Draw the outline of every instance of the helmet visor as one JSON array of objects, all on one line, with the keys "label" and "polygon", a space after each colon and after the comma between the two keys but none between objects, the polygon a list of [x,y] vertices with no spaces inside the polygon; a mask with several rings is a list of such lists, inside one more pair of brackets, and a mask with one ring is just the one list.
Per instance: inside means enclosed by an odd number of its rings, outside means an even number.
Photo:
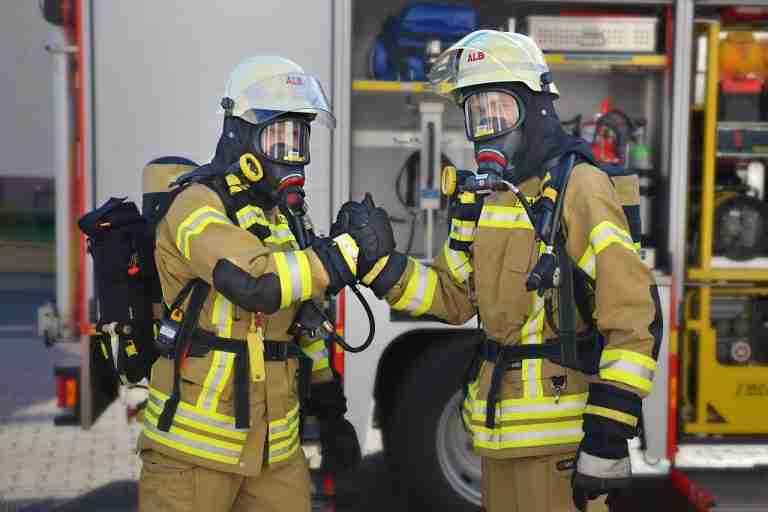
[{"label": "helmet visor", "polygon": [[259,134],[259,146],[263,154],[268,158],[279,163],[288,164],[305,164],[309,162],[309,145],[310,131],[308,123],[302,120],[288,118],[274,121],[262,128]]},{"label": "helmet visor", "polygon": [[326,96],[319,81],[313,76],[302,73],[287,73],[270,77],[252,84],[235,96],[229,96],[234,102],[233,115],[253,124],[262,124],[285,113],[299,113],[316,115],[316,120],[325,126],[331,129],[335,128],[336,121],[332,113]]},{"label": "helmet visor", "polygon": [[467,97],[464,104],[466,135],[471,141],[497,136],[518,127],[522,120],[523,114],[522,105],[518,97],[511,92],[493,91],[480,91]]}]

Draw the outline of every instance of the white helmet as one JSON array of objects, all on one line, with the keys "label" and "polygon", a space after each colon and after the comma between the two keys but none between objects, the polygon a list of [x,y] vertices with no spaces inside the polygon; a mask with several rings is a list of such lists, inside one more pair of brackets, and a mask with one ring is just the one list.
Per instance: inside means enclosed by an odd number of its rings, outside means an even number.
[{"label": "white helmet", "polygon": [[227,84],[221,106],[229,114],[240,118],[253,124],[262,124],[282,114],[290,112],[316,115],[316,120],[331,129],[335,128],[336,122],[323,89],[317,78],[304,72],[299,65],[288,59],[275,56],[259,56],[248,58],[239,63],[232,72]]},{"label": "white helmet", "polygon": [[517,82],[522,83],[535,92],[549,92],[559,96],[558,90],[552,81],[549,68],[540,49],[532,39],[521,34],[488,30],[480,30],[468,34],[440,55],[429,75],[430,80],[441,93],[453,94],[458,104],[463,101],[462,89],[478,85]]}]

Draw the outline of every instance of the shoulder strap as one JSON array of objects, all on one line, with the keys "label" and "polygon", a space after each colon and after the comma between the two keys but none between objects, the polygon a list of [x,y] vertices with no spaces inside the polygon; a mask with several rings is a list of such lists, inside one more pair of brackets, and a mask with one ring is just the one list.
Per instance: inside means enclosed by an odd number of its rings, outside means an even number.
[{"label": "shoulder strap", "polygon": [[[165,403],[163,410],[158,420],[157,428],[168,433],[179,403],[181,391],[180,384],[180,374],[182,362],[189,350],[191,344],[193,331],[197,327],[199,316],[211,287],[208,283],[198,278],[191,281],[191,296],[176,338],[180,340],[179,345],[175,348],[173,384],[173,389],[169,398]],[[186,285],[182,291],[188,290]]]}]

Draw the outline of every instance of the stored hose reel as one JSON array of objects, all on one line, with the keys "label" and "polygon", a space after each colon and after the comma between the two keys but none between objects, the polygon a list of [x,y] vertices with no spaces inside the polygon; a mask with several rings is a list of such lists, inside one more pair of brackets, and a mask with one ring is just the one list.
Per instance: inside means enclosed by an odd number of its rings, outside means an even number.
[{"label": "stored hose reel", "polygon": [[737,261],[745,261],[760,256],[765,256],[768,250],[768,205],[757,198],[734,192],[722,192],[717,195],[715,203],[713,249],[714,254],[724,256]]}]

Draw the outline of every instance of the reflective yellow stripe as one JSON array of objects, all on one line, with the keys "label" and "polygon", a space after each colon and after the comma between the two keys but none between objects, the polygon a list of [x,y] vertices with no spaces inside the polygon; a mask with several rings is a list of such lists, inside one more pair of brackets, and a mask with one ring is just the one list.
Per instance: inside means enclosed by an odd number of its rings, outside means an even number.
[{"label": "reflective yellow stripe", "polygon": [[300,445],[300,436],[297,428],[291,438],[283,443],[282,442],[280,447],[270,447],[268,458],[268,464],[272,464],[286,460],[296,453]]},{"label": "reflective yellow stripe", "polygon": [[430,310],[434,297],[437,284],[437,275],[434,270],[414,260],[413,261],[414,269],[408,281],[404,292],[400,299],[391,307],[396,310],[404,310],[409,312],[414,316],[419,316]]},{"label": "reflective yellow stripe", "polygon": [[178,226],[176,234],[176,245],[179,250],[187,259],[191,259],[190,254],[190,243],[192,238],[200,234],[209,224],[231,224],[230,220],[224,214],[209,206],[204,206],[194,211]]},{"label": "reflective yellow stripe", "polygon": [[462,242],[470,242],[474,240],[475,222],[470,220],[462,220],[453,218],[451,221],[451,225],[450,238]]},{"label": "reflective yellow stripe", "polygon": [[160,431],[157,427],[158,418],[149,410],[145,410],[143,434],[152,440],[188,454],[227,464],[234,464],[238,462],[243,449],[244,444],[237,444],[220,440],[185,430],[172,424],[168,432]]},{"label": "reflective yellow stripe", "polygon": [[208,411],[214,411],[218,408],[218,403],[225,385],[229,379],[233,370],[235,354],[231,353],[214,350],[211,365],[203,385],[196,404],[198,408]]},{"label": "reflective yellow stripe", "polygon": [[483,227],[510,229],[522,229],[533,230],[533,227],[523,207],[519,205],[515,206],[484,205],[479,219],[478,226]]},{"label": "reflective yellow stripe", "polygon": [[298,404],[287,413],[285,418],[283,418],[269,422],[268,431],[268,438],[269,442],[268,453],[268,463],[271,464],[285,460],[292,456],[297,450],[300,445],[299,432],[300,421],[299,414],[299,407]]},{"label": "reflective yellow stripe", "polygon": [[275,244],[281,244],[290,242],[296,240],[292,233],[289,226],[286,224],[270,225],[269,226],[271,234],[264,242]]},{"label": "reflective yellow stripe", "polygon": [[[234,428],[235,422],[235,418],[232,416],[225,415],[212,410],[205,410],[199,409],[195,406],[180,400],[178,407],[180,409],[184,409],[192,413],[203,415],[206,417],[219,422],[223,425],[232,425]],[[150,396],[153,396],[162,401],[168,400],[169,396],[150,386],[149,389]]]},{"label": "reflective yellow stripe", "polygon": [[[230,377],[234,366],[234,354],[217,351],[213,351],[212,363],[197,401],[197,406],[205,410],[216,410],[223,389]],[[211,323],[216,326],[218,336],[224,338],[232,338],[233,307],[231,302],[219,293],[216,293],[212,312]]]},{"label": "reflective yellow stripe", "polygon": [[293,420],[298,417],[299,408],[299,404],[296,404],[291,410],[287,412],[286,417],[275,420],[269,422],[269,427],[270,439],[273,433],[277,433],[283,430],[287,430],[287,425]]},{"label": "reflective yellow stripe", "polygon": [[276,252],[271,254],[274,259],[281,288],[281,302],[280,307],[281,309],[285,308],[291,304],[293,295],[292,286],[292,279],[291,272],[286,261],[285,253],[281,252]]},{"label": "reflective yellow stripe", "polygon": [[578,262],[578,266],[593,279],[596,277],[596,256],[610,245],[617,244],[622,246],[634,252],[638,251],[630,235],[626,231],[609,221],[603,221],[592,229],[589,236],[589,246],[581,257]]},{"label": "reflective yellow stripe", "polygon": [[[207,419],[200,416],[193,415],[182,409],[177,409],[173,420],[174,424],[176,423],[192,427],[198,430],[210,432],[224,437],[228,437],[240,441],[245,441],[247,437],[247,431],[219,426]],[[147,404],[148,410],[152,411],[153,416],[159,417],[163,410],[164,402],[159,401],[150,397]]]},{"label": "reflective yellow stripe", "polygon": [[[542,397],[534,399],[519,398],[502,400],[497,405],[496,421],[518,421],[562,418],[566,417],[581,416],[585,409],[588,396],[587,392],[570,395],[562,395],[558,400],[554,397]],[[473,399],[471,407],[464,404],[473,421],[481,424],[485,424],[487,401]]]},{"label": "reflective yellow stripe", "polygon": [[275,252],[271,254],[274,259],[281,288],[281,309],[286,307],[295,302],[308,300],[311,296],[312,288],[310,264],[307,255],[302,251],[291,251],[287,252]]},{"label": "reflective yellow stripe", "polygon": [[329,367],[329,353],[325,341],[322,339],[318,339],[305,344],[302,340],[301,346],[304,353],[313,360],[313,366],[312,371],[318,371]]},{"label": "reflective yellow stripe", "polygon": [[357,244],[351,236],[350,234],[345,233],[338,236],[333,239],[352,274],[357,276],[357,262],[359,250]]},{"label": "reflective yellow stripe", "polygon": [[216,293],[214,300],[211,323],[216,326],[218,337],[231,338],[232,336],[232,318],[233,310],[232,303],[221,294],[220,293]]},{"label": "reflective yellow stripe", "polygon": [[285,438],[290,438],[297,432],[300,424],[299,417],[295,416],[290,419],[287,424],[279,427],[274,427],[270,426],[270,433],[269,437],[270,447],[278,448],[285,446],[286,443]]},{"label": "reflective yellow stripe", "polygon": [[483,426],[472,424],[474,446],[482,448],[495,449],[518,448],[578,443],[583,436],[582,420],[574,420],[539,424],[507,426],[490,429]]},{"label": "reflective yellow stripe", "polygon": [[591,414],[608,418],[628,425],[634,428],[637,424],[638,418],[630,414],[615,410],[591,404],[586,406],[584,413],[587,414]]},{"label": "reflective yellow stripe", "polygon": [[599,375],[601,379],[614,381],[636,387],[645,392],[650,392],[654,375],[656,368],[656,361],[652,358],[640,353],[632,351],[619,349],[605,349],[601,355]]},{"label": "reflective yellow stripe", "polygon": [[582,256],[579,260],[577,264],[591,279],[595,279],[596,275],[595,264],[596,266],[596,259],[593,248],[589,245],[588,247]]},{"label": "reflective yellow stripe", "polygon": [[247,205],[236,212],[236,216],[239,226],[246,230],[256,223],[267,227],[269,224],[262,209],[251,205]]},{"label": "reflective yellow stripe", "polygon": [[449,242],[446,242],[444,246],[444,254],[450,274],[457,283],[463,284],[468,278],[473,269],[468,256],[466,252],[462,251],[457,251],[450,248]]},{"label": "reflective yellow stripe", "polygon": [[634,242],[633,245],[636,251],[639,253],[642,248],[642,246],[641,242]]},{"label": "reflective yellow stripe", "polygon": [[378,260],[370,271],[362,278],[362,282],[367,285],[370,285],[378,276],[387,264],[389,260],[389,256],[384,256]]},{"label": "reflective yellow stripe", "polygon": [[475,204],[476,202],[476,194],[472,192],[463,192],[458,195],[458,197],[460,204]]},{"label": "reflective yellow stripe", "polygon": [[[531,302],[529,310],[529,315],[524,324],[521,333],[521,344],[539,344],[543,343],[543,334],[545,315],[545,303],[544,298],[535,291],[530,292]],[[544,396],[544,392],[542,378],[542,359],[524,359],[522,363],[521,379],[523,380],[523,396],[527,398],[536,398]],[[545,245],[539,241],[539,253],[545,250]]]}]

